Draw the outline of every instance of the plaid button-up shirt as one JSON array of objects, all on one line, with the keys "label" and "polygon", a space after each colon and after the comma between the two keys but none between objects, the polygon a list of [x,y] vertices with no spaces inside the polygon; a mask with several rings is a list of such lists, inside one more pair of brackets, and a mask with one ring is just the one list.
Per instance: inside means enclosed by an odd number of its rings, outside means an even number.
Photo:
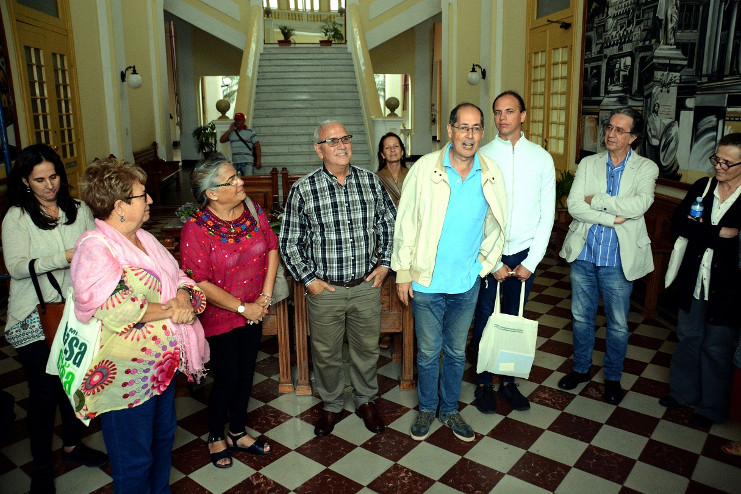
[{"label": "plaid button-up shirt", "polygon": [[393,244],[393,231],[396,212],[396,207],[376,176],[371,172],[351,166],[343,185],[323,166],[295,183],[289,192],[279,237],[281,253],[286,266],[295,279],[307,285],[318,279],[325,281],[348,282],[363,277],[378,265],[389,268]]}]

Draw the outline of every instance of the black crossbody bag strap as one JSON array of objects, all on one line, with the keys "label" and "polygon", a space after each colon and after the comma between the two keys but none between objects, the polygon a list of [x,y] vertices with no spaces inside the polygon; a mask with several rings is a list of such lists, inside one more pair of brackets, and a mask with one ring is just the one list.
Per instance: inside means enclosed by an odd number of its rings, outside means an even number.
[{"label": "black crossbody bag strap", "polygon": [[[37,275],[35,271],[35,263],[36,259],[31,259],[29,262],[28,268],[39,302],[40,307],[41,305],[41,309],[45,314],[46,308],[46,303],[43,298],[40,287]],[[57,281],[53,275],[49,272],[46,272],[49,281],[52,286],[59,294],[63,302],[65,300],[60,287]]]},{"label": "black crossbody bag strap", "polygon": [[236,129],[235,132],[238,138],[247,146],[248,149],[252,154],[253,150],[253,146],[252,146],[243,139],[239,133],[238,129]]}]

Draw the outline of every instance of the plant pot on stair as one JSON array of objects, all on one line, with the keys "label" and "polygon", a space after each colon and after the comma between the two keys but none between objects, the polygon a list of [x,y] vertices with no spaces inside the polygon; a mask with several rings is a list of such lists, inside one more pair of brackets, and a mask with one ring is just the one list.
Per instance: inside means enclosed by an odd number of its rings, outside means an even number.
[{"label": "plant pot on stair", "polygon": [[324,39],[320,40],[320,46],[331,46],[333,42],[340,43],[344,41],[344,35],[341,28],[344,27],[335,20],[331,20],[327,17],[323,19],[323,23],[321,29]]},{"label": "plant pot on stair", "polygon": [[278,27],[278,28],[283,38],[282,40],[278,40],[278,46],[289,46],[293,43],[292,37],[295,33],[295,29],[286,25],[282,25]]}]

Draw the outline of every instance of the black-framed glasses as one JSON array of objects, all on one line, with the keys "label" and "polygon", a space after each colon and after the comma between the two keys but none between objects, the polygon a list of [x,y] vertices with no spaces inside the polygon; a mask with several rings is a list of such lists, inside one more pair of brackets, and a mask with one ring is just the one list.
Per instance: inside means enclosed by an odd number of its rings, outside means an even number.
[{"label": "black-framed glasses", "polygon": [[139,198],[146,198],[146,196],[151,196],[150,192],[147,190],[146,189],[144,193],[139,195],[131,196],[126,197],[127,200],[131,200]]},{"label": "black-framed glasses", "polygon": [[608,134],[614,131],[614,132],[620,136],[625,135],[623,134],[628,134],[632,131],[616,127],[610,124],[605,124],[604,129],[605,134]]},{"label": "black-framed glasses", "polygon": [[484,130],[484,127],[482,126],[475,125],[470,127],[465,125],[461,126],[454,125],[450,125],[454,128],[459,132],[463,134],[467,134],[472,131],[473,131],[474,134],[482,134]]},{"label": "black-framed glasses", "polygon": [[719,165],[723,170],[727,170],[731,168],[736,166],[741,165],[741,162],[734,163],[732,164],[726,160],[720,159],[715,153],[708,158],[711,163],[711,166]]},{"label": "black-framed glasses", "polygon": [[239,178],[237,175],[234,175],[224,183],[213,186],[212,188],[217,188],[231,186],[236,186]]},{"label": "black-framed glasses", "polygon": [[320,145],[324,143],[331,147],[335,147],[339,145],[340,141],[344,144],[349,144],[352,140],[353,135],[345,135],[345,136],[334,138],[329,138],[325,140],[316,142],[316,144]]}]

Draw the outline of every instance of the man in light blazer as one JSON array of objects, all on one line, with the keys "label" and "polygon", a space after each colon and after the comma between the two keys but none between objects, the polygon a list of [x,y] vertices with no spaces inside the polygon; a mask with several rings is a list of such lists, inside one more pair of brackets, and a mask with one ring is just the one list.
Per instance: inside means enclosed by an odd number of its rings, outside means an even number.
[{"label": "man in light blazer", "polygon": [[643,134],[644,121],[641,114],[631,108],[614,109],[605,128],[605,144],[607,152],[587,157],[580,162],[568,199],[568,210],[573,219],[559,256],[571,263],[570,275],[572,290],[573,335],[574,355],[572,372],[561,379],[558,384],[561,389],[571,390],[581,383],[589,381],[595,338],[595,321],[601,295],[607,322],[606,347],[603,364],[605,376],[604,401],[614,405],[618,405],[624,396],[620,383],[629,334],[627,320],[633,281],[654,270],[651,249],[644,216],[653,202],[655,185],[659,170],[654,162],[637,154],[630,146],[637,146],[639,137]]}]

